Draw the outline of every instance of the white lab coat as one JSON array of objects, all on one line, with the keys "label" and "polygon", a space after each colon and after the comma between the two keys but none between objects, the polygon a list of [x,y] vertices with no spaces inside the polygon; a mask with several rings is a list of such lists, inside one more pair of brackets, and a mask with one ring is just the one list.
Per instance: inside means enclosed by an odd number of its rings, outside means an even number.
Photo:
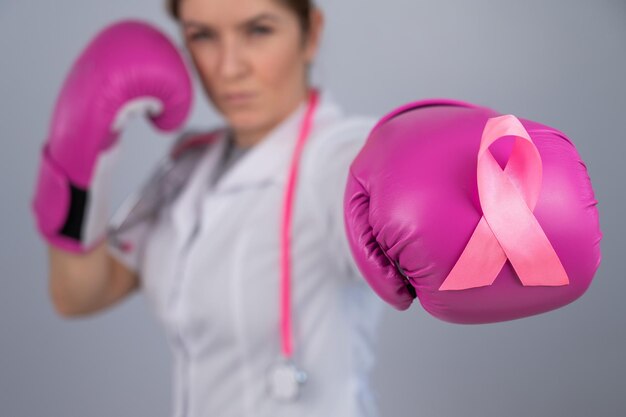
[{"label": "white lab coat", "polygon": [[372,417],[378,415],[375,397],[369,385],[369,373],[373,365],[377,326],[384,306],[360,275],[350,255],[343,220],[343,193],[350,164],[363,144],[376,119],[346,116],[327,91],[322,91],[311,134],[303,151],[293,209],[292,286],[294,360],[309,376],[296,403],[275,402],[268,394],[267,376],[269,369],[280,357],[279,302],[280,249],[279,232],[284,191],[289,165],[305,109],[304,103],[258,144],[249,150],[212,185],[209,179],[216,170],[228,137],[222,132],[214,144],[207,147],[181,192],[172,203],[163,205],[156,220],[135,226],[120,236],[133,244],[133,250],[126,254],[110,243],[111,253],[139,274],[143,290],[166,332],[173,354],[173,417]]}]

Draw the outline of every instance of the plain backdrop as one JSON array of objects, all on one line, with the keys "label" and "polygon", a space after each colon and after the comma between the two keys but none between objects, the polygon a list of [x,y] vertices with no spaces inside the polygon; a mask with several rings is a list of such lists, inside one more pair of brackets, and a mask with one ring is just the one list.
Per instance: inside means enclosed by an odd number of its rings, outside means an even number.
[{"label": "plain backdrop", "polygon": [[[470,101],[554,126],[568,134],[586,163],[600,204],[603,262],[588,292],[576,302],[556,311],[522,320],[483,326],[450,325],[431,317],[417,305],[402,313],[386,308],[373,383],[383,416],[442,417],[446,416],[515,417],[521,416],[610,417],[626,416],[626,307],[624,194],[626,143],[623,124],[626,117],[626,0],[471,0],[328,0],[321,2],[327,18],[324,44],[313,74],[317,84],[329,88],[348,112],[380,116],[403,103],[429,97],[447,97]],[[98,30],[119,18],[134,17],[152,21],[181,43],[175,24],[166,17],[161,0],[0,0],[0,189],[2,193],[0,224],[0,416],[65,416],[131,416],[170,417],[170,358],[164,335],[139,292],[102,314],[80,319],[63,319],[55,314],[47,293],[47,261],[44,243],[37,236],[29,207],[41,143],[46,136],[50,113],[63,78],[78,53]],[[139,119],[129,126],[115,184],[114,207],[143,180],[173,139],[158,133]],[[197,99],[190,125],[209,127],[221,122],[197,89]]]}]

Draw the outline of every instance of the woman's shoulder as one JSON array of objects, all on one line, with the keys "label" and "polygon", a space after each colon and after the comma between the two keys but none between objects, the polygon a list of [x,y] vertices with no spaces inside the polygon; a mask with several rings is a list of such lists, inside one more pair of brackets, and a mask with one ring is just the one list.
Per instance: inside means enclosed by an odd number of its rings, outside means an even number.
[{"label": "woman's shoulder", "polygon": [[310,143],[307,145],[309,157],[315,165],[324,164],[331,158],[334,159],[341,153],[349,155],[359,150],[365,142],[370,132],[378,121],[375,117],[363,115],[356,115],[346,116],[343,115],[329,120],[317,127],[310,139]]},{"label": "woman's shoulder", "polygon": [[361,115],[354,115],[346,116],[342,115],[322,126],[319,130],[319,136],[322,141],[332,138],[351,136],[363,136],[363,134],[368,135],[372,128],[376,125],[377,119],[371,116]]},{"label": "woman's shoulder", "polygon": [[170,148],[168,154],[169,159],[174,160],[180,160],[180,159],[190,155],[200,153],[208,147],[218,141],[226,131],[225,127],[222,126],[209,129],[190,129],[185,131],[179,135]]},{"label": "woman's shoulder", "polygon": [[349,113],[340,102],[336,98],[333,92],[328,89],[319,89],[320,93],[318,116],[317,115],[316,127],[310,140],[313,143],[318,143],[335,142],[339,140],[356,140],[360,139],[364,140],[376,123],[378,118],[369,115]]},{"label": "woman's shoulder", "polygon": [[316,194],[328,194],[334,205],[337,196],[342,193],[340,189],[345,183],[351,163],[356,157],[368,138],[370,132],[377,122],[376,118],[356,115],[358,116],[346,116],[338,117],[318,127],[310,139],[303,156],[302,171],[304,181],[314,188]]}]

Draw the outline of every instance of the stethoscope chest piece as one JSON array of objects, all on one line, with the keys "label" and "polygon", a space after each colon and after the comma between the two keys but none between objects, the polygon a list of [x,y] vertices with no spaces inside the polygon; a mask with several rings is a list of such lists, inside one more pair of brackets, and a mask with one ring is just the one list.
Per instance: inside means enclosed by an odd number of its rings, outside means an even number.
[{"label": "stethoscope chest piece", "polygon": [[289,360],[282,360],[274,365],[270,370],[268,377],[269,377],[269,387],[272,397],[277,400],[287,402],[296,400],[302,387],[308,379],[306,372],[300,370]]}]

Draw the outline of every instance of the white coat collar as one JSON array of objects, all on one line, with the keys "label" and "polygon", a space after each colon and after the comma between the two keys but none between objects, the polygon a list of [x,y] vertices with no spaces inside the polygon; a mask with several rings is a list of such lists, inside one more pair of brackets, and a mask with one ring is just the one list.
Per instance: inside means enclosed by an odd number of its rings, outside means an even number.
[{"label": "white coat collar", "polygon": [[[248,150],[218,181],[215,187],[215,192],[232,191],[239,189],[265,185],[269,183],[278,183],[283,185],[286,181],[287,171],[290,164],[306,109],[306,103],[303,102],[282,122],[277,126],[261,141]],[[318,107],[314,116],[311,136],[315,135],[319,128],[342,116],[342,111],[328,91],[320,91],[320,98]],[[215,149],[223,152],[228,136],[225,132],[219,140],[220,144]]]},{"label": "white coat collar", "polygon": [[[298,138],[301,122],[307,109],[304,101],[282,122],[277,126],[260,142],[251,148],[227,171],[218,180],[210,192],[215,193],[235,192],[249,188],[260,187],[270,184],[277,184],[284,186],[292,156]],[[228,129],[222,129],[215,142],[209,147],[199,162],[181,195],[173,204],[172,213],[181,242],[185,242],[192,230],[194,221],[200,213],[193,213],[200,208],[201,196],[208,190],[210,178],[214,176],[223,156],[228,139]],[[319,130],[342,117],[343,112],[329,92],[320,90],[319,104],[314,116],[311,137],[307,139],[308,144]],[[306,155],[306,144],[302,156]]]}]

